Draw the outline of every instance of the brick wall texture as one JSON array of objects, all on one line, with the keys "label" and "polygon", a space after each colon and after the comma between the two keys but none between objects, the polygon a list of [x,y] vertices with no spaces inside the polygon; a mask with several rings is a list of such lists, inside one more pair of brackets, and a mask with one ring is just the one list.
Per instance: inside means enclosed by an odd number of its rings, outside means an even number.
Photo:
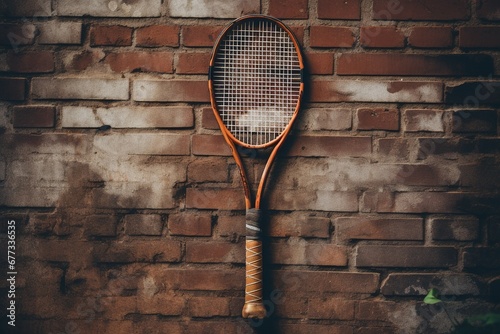
[{"label": "brick wall texture", "polygon": [[[500,299],[500,2],[491,0],[231,0],[112,0],[4,0],[0,2],[0,228],[2,276],[7,270],[7,221],[16,221],[16,327],[9,326],[4,316],[1,328],[19,333],[314,333],[355,334],[386,333],[448,333],[452,325],[441,307],[425,305],[422,299],[432,287],[440,292],[450,316],[458,321],[494,310]],[[207,82],[208,61],[217,35],[231,20],[248,13],[268,14],[282,19],[295,33],[303,49],[307,69],[305,99],[297,123],[275,163],[264,194],[265,220],[265,302],[269,316],[263,321],[241,319],[244,291],[244,199],[238,169],[211,113]],[[266,157],[248,152],[247,170],[253,184],[258,181]],[[4,277],[0,284],[2,310],[6,310],[9,284]]]}]

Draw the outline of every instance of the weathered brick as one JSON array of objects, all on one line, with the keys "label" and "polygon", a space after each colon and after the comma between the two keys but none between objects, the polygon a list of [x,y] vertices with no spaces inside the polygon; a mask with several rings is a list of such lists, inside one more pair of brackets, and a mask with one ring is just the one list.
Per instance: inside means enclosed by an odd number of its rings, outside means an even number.
[{"label": "weathered brick", "polygon": [[194,241],[186,243],[186,249],[185,262],[203,263],[245,263],[245,247],[241,242],[240,244],[223,242],[209,242],[211,243]]},{"label": "weathered brick", "polygon": [[491,48],[495,49],[500,47],[500,42],[498,38],[498,34],[500,33],[500,27],[482,26],[476,26],[472,27],[461,27],[459,30],[459,46],[462,48]]},{"label": "weathered brick", "polygon": [[460,54],[437,55],[427,54],[385,54],[379,53],[375,54],[361,53],[355,54],[344,54],[340,55],[337,61],[337,73],[340,75],[396,75],[419,76],[470,76],[487,75],[493,72],[493,59],[488,55],[480,54],[476,55]]},{"label": "weathered brick", "polygon": [[218,189],[208,188],[204,189],[196,188],[188,188],[186,191],[186,206],[189,208],[208,209],[231,210],[241,210],[245,208],[244,202],[243,189]]},{"label": "weathered brick", "polygon": [[194,317],[203,317],[226,316],[230,316],[230,305],[231,299],[227,297],[217,297],[201,296],[199,297],[191,297],[188,301],[189,314]]},{"label": "weathered brick", "polygon": [[231,151],[229,145],[225,141],[222,135],[193,135],[192,138],[193,154],[198,155],[208,155],[227,156],[231,155]]},{"label": "weathered brick", "polygon": [[463,203],[471,194],[456,192],[394,192],[392,203],[385,203],[377,208],[379,212],[388,212],[421,213],[425,212],[432,213],[462,213],[464,208]]},{"label": "weathered brick", "polygon": [[84,235],[91,237],[115,237],[117,234],[117,219],[115,216],[105,215],[92,215],[85,218],[84,225]]},{"label": "weathered brick", "polygon": [[109,65],[112,71],[121,73],[126,72],[146,72],[169,73],[173,73],[173,54],[170,52],[122,52],[120,53],[109,53],[105,59],[105,63]]},{"label": "weathered brick", "polygon": [[31,52],[16,52],[18,53],[10,52],[7,54],[6,61],[9,72],[26,73],[49,73],[54,71],[55,67],[55,61],[53,52],[47,51],[33,51]]},{"label": "weathered brick", "polygon": [[318,0],[317,11],[318,18],[323,19],[332,19],[351,20],[355,20],[360,19],[361,13],[360,14],[361,5],[361,1],[357,0]]},{"label": "weathered brick", "polygon": [[300,241],[296,242],[290,241],[287,243],[277,243],[271,244],[272,263],[278,264],[299,265],[335,266],[347,266],[348,261],[347,256],[347,251],[345,247],[332,244],[312,244]]},{"label": "weathered brick", "polygon": [[424,236],[424,228],[423,219],[419,218],[383,218],[369,216],[365,217],[343,217],[335,219],[335,233],[340,240],[397,240],[423,240]]},{"label": "weathered brick", "polygon": [[276,210],[306,210],[329,211],[350,212],[354,212],[358,211],[358,197],[357,193],[350,191],[339,191],[333,192],[329,190],[318,190],[316,191],[307,189],[287,190],[275,190],[273,189],[268,196],[269,196],[269,208]]},{"label": "weathered brick", "polygon": [[459,110],[453,111],[452,118],[453,116],[453,124],[452,131],[456,133],[466,133],[475,132],[482,133],[487,132],[492,133],[496,133],[497,129],[497,114],[496,110],[479,110],[476,109],[472,110]]},{"label": "weathered brick", "polygon": [[246,14],[259,13],[260,9],[260,2],[257,0],[241,0],[233,1],[230,6],[223,0],[210,1],[204,0],[195,0],[189,3],[181,0],[173,0],[168,3],[169,15],[173,17],[195,17],[234,18]]},{"label": "weathered brick", "polygon": [[431,218],[431,234],[433,240],[445,240],[468,241],[472,241],[477,239],[479,235],[479,222],[477,218],[469,217],[459,217],[455,218]]},{"label": "weathered brick", "polygon": [[481,189],[500,188],[500,174],[498,170],[498,166],[494,165],[494,163],[485,163],[479,162],[477,163],[466,164],[459,166],[460,174],[460,185],[467,187],[476,187],[477,189]]},{"label": "weathered brick", "polygon": [[97,100],[127,100],[129,97],[129,83],[128,79],[112,79],[90,78],[78,78],[74,77],[70,78],[64,77],[38,77],[32,79],[31,83],[32,95],[33,99],[64,99]]},{"label": "weathered brick", "polygon": [[356,319],[362,320],[377,321],[386,321],[389,317],[391,313],[395,311],[398,307],[399,303],[394,302],[390,301],[383,301],[379,300],[375,301],[369,300],[364,300],[359,302],[357,306],[356,313]]},{"label": "weathered brick", "polygon": [[92,67],[97,65],[105,56],[104,52],[100,50],[90,50],[92,51],[72,52],[68,52],[62,56],[63,67],[66,72],[73,71],[81,72]]},{"label": "weathered brick", "polygon": [[272,275],[273,281],[273,286],[281,291],[288,292],[292,292],[299,295],[305,293],[316,292],[327,293],[331,292],[342,293],[371,294],[377,291],[379,282],[379,274],[367,272],[360,273],[344,272],[322,271],[292,270],[294,271],[280,270],[275,270]]},{"label": "weathered brick", "polygon": [[198,158],[194,161],[189,164],[187,172],[188,176],[188,180],[195,182],[228,182],[228,164],[225,158],[220,159],[211,157],[209,158]]},{"label": "weathered brick", "polygon": [[151,26],[141,27],[136,30],[136,45],[143,47],[157,47],[168,46],[175,47],[179,45],[179,37],[180,29],[178,26],[166,25],[153,25]]},{"label": "weathered brick", "polygon": [[404,130],[408,132],[417,132],[421,131],[436,132],[445,132],[445,121],[444,117],[445,115],[444,111],[440,110],[428,109],[409,109],[403,111],[403,118]]},{"label": "weathered brick", "polygon": [[289,156],[321,157],[340,156],[361,157],[371,155],[371,137],[362,136],[356,137],[334,136],[301,136],[296,139],[288,151]]},{"label": "weathered brick", "polygon": [[326,325],[320,324],[300,323],[288,324],[285,323],[279,326],[288,334],[314,333],[317,334],[353,334],[353,328],[349,326],[345,325],[340,325],[334,324],[336,325],[328,324]]},{"label": "weathered brick", "polygon": [[455,266],[457,263],[458,254],[456,249],[452,247],[435,247],[413,246],[399,246],[377,245],[363,245],[357,247],[356,262],[356,267],[395,267],[416,268],[420,267],[425,268],[443,268]]},{"label": "weathered brick", "polygon": [[476,143],[470,140],[462,138],[453,138],[449,139],[430,137],[428,138],[418,138],[417,142],[418,148],[418,154],[417,158],[420,160],[424,160],[434,156],[441,155],[452,158],[462,154],[466,154],[470,153],[475,149]]},{"label": "weathered brick", "polygon": [[188,155],[190,151],[188,135],[161,133],[114,133],[114,134],[94,136],[94,148],[99,152],[116,155],[135,155]]},{"label": "weathered brick", "polygon": [[469,5],[467,0],[445,0],[437,2],[430,0],[425,0],[416,2],[411,0],[400,0],[396,1],[390,0],[374,0],[373,5],[373,19],[390,20],[464,20],[470,18]]},{"label": "weathered brick", "polygon": [[421,48],[448,48],[453,46],[453,32],[452,28],[448,27],[432,26],[424,27],[413,27],[410,33],[408,38],[408,42],[412,47]]},{"label": "weathered brick", "polygon": [[28,154],[32,153],[47,154],[58,154],[83,155],[88,152],[88,136],[83,134],[53,133],[31,134],[20,134],[3,135],[2,142],[6,143],[10,149],[18,153]]},{"label": "weathered brick", "polygon": [[367,80],[337,80],[333,81],[321,80],[313,80],[310,85],[310,95],[309,100],[312,102],[402,102],[409,103],[413,102],[420,103],[437,103],[442,102],[443,87],[441,83],[434,82],[404,81],[384,81],[379,80],[375,81]]},{"label": "weathered brick", "polygon": [[177,63],[175,67],[177,74],[204,74],[208,73],[208,66],[211,55],[208,53],[177,53]]},{"label": "weathered brick", "polygon": [[500,268],[500,249],[496,247],[479,247],[475,248],[471,247],[466,247],[463,254],[464,267],[468,269],[496,269]]},{"label": "weathered brick", "polygon": [[55,107],[46,105],[33,105],[29,106],[15,106],[13,110],[13,127],[40,127],[45,128],[50,127],[54,127],[55,121]]},{"label": "weathered brick", "polygon": [[370,108],[363,108],[357,110],[358,130],[384,130],[395,131],[399,130],[399,112],[397,109],[377,108],[372,109]]},{"label": "weathered brick", "polygon": [[36,34],[36,26],[30,23],[20,24],[10,24],[6,23],[4,24],[0,24],[0,45],[11,47],[14,51],[18,51],[20,46],[28,45],[33,44]]},{"label": "weathered brick", "polygon": [[219,126],[215,118],[212,108],[203,108],[201,117],[202,119],[202,127],[206,129],[210,129],[214,130],[215,129],[219,129]]},{"label": "weathered brick", "polygon": [[298,128],[305,130],[349,130],[352,126],[352,110],[345,108],[311,108],[302,112],[299,117],[295,126]]},{"label": "weathered brick", "polygon": [[229,240],[234,240],[236,241],[245,236],[246,231],[245,226],[245,215],[234,215],[228,216],[219,214],[217,221],[217,226],[216,230],[218,235],[224,237],[228,237]]},{"label": "weathered brick", "polygon": [[270,0],[269,7],[269,15],[280,18],[285,19],[308,19],[308,0]]},{"label": "weathered brick", "polygon": [[184,46],[195,47],[212,47],[221,31],[222,31],[223,27],[219,26],[183,26],[182,29],[182,42]]},{"label": "weathered brick", "polygon": [[90,46],[128,46],[132,45],[132,34],[133,30],[131,27],[121,26],[117,25],[113,26],[93,25],[90,30]]},{"label": "weathered brick", "polygon": [[468,81],[458,84],[447,84],[444,92],[445,98],[445,103],[450,104],[458,104],[465,105],[472,108],[482,105],[496,104],[500,103],[500,81],[494,81],[487,79],[483,81]]},{"label": "weathered brick", "polygon": [[114,128],[188,128],[194,126],[194,117],[192,108],[183,106],[169,107],[123,107],[99,108],[94,112],[92,108],[67,106],[62,108],[62,126],[70,128],[97,128],[108,125]]},{"label": "weathered brick", "polygon": [[382,284],[381,293],[387,296],[425,296],[431,288],[437,289],[442,296],[453,296],[455,297],[468,295],[477,296],[483,293],[485,286],[476,276],[467,274],[458,274],[448,273],[442,274],[434,273],[430,274],[424,273],[391,273]]},{"label": "weathered brick", "polygon": [[409,151],[409,140],[401,138],[382,138],[377,141],[378,145],[378,151],[379,155],[390,158],[397,161],[407,161],[409,157],[410,152]]},{"label": "weathered brick", "polygon": [[360,46],[367,48],[400,48],[404,47],[404,34],[394,26],[366,26],[361,28],[360,33]]},{"label": "weathered brick", "polygon": [[123,263],[146,262],[158,263],[167,262],[176,262],[180,261],[181,255],[181,245],[179,241],[165,240],[131,240],[126,243],[118,243],[116,242],[104,243],[96,245],[92,251],[93,261],[100,263]]},{"label": "weathered brick", "polygon": [[476,2],[476,8],[477,16],[481,19],[487,20],[494,21],[500,20],[500,5],[497,1],[493,0],[480,0]]},{"label": "weathered brick", "polygon": [[90,2],[76,4],[70,0],[61,0],[56,3],[56,11],[59,16],[82,16],[105,17],[157,17],[161,16],[162,4],[161,0],[138,0],[130,3],[126,2],[110,1],[91,0]]},{"label": "weathered brick", "polygon": [[318,53],[320,52],[310,53],[310,52],[305,55],[306,61],[308,65],[308,70],[310,74],[315,74],[322,75],[333,74],[334,64],[334,54],[329,52],[330,53]]},{"label": "weathered brick", "polygon": [[22,78],[14,78],[0,77],[0,100],[13,100],[15,101],[24,100],[26,96],[26,79]]},{"label": "weathered brick", "polygon": [[157,214],[128,214],[123,219],[125,228],[125,232],[129,235],[139,235],[158,236],[162,234],[163,224],[161,216]]},{"label": "weathered brick", "polygon": [[6,16],[13,17],[49,17],[53,15],[51,8],[51,0],[22,1],[22,2],[14,0],[4,0],[2,4],[0,4],[0,10],[2,10],[2,15],[4,12]]},{"label": "weathered brick", "polygon": [[353,29],[348,27],[315,26],[310,26],[310,46],[314,48],[328,48],[332,47],[339,48],[351,48],[355,42],[355,38]]},{"label": "weathered brick", "polygon": [[82,23],[78,22],[66,22],[52,21],[48,21],[36,26],[39,32],[38,43],[41,44],[82,44]]},{"label": "weathered brick", "polygon": [[354,301],[346,299],[338,298],[313,298],[308,301],[308,306],[307,315],[312,319],[325,319],[346,320],[350,320],[354,319],[355,307]]},{"label": "weathered brick", "polygon": [[212,232],[212,219],[209,215],[195,214],[176,214],[174,215],[170,215],[168,221],[168,229],[170,235],[195,236],[210,236]]},{"label": "weathered brick", "polygon": [[137,101],[148,102],[207,102],[210,100],[209,95],[207,81],[195,80],[158,80],[140,79],[133,82],[133,89],[132,98]]}]

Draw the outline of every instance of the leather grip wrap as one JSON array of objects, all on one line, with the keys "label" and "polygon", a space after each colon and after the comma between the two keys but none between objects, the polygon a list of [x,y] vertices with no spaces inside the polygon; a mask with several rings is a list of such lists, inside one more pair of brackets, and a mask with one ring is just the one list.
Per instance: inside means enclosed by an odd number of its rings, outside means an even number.
[{"label": "leather grip wrap", "polygon": [[251,209],[247,209],[246,212],[246,239],[249,240],[261,240],[260,217],[260,209],[257,209],[253,208]]}]

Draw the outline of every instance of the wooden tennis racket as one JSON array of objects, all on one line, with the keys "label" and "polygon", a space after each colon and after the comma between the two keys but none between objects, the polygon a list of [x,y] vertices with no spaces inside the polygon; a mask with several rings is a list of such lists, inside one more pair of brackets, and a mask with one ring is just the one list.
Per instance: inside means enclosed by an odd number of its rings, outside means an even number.
[{"label": "wooden tennis racket", "polygon": [[[215,44],[210,62],[208,82],[213,110],[223,136],[230,147],[235,161],[239,168],[244,190],[246,210],[246,273],[245,302],[242,312],[244,318],[263,318],[267,315],[262,296],[262,247],[260,221],[260,202],[265,183],[277,152],[282,145],[291,128],[299,109],[304,87],[303,78],[303,61],[299,46],[292,32],[278,19],[262,15],[247,15],[235,20],[222,31]],[[252,149],[264,149],[274,146],[270,154],[260,179],[253,206],[249,182],[237,146]]]}]

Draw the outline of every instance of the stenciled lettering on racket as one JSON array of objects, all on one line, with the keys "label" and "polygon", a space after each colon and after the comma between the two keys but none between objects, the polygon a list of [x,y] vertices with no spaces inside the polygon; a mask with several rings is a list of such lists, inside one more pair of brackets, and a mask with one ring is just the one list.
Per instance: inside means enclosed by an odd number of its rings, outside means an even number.
[{"label": "stenciled lettering on racket", "polygon": [[[255,318],[262,319],[267,315],[263,302],[262,261],[262,244],[260,222],[260,202],[265,183],[276,154],[287,136],[298,113],[304,88],[303,73],[304,66],[299,46],[291,30],[278,19],[262,15],[247,15],[235,20],[222,31],[215,44],[210,62],[208,83],[210,92],[212,108],[224,138],[230,147],[235,161],[239,168],[244,190],[246,210],[246,271],[245,302],[242,312],[243,318]],[[264,149],[274,146],[265,165],[257,190],[254,204],[252,200],[250,186],[237,146],[252,149]]]}]

